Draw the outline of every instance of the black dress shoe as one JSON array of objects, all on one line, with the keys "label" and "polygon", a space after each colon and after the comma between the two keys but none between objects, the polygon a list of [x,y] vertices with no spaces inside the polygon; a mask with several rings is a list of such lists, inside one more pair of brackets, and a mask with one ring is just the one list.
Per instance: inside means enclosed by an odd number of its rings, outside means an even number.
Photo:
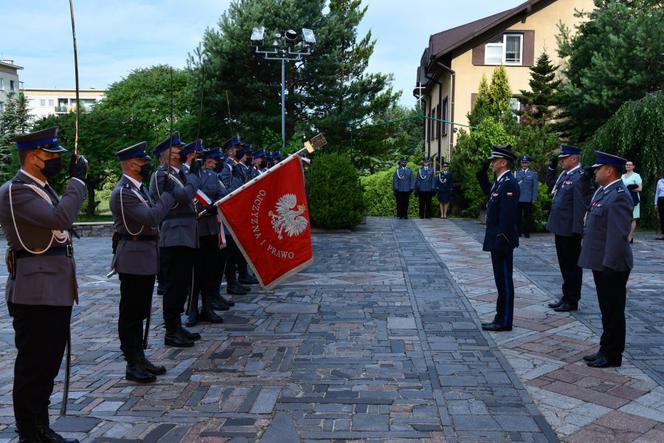
[{"label": "black dress shoe", "polygon": [[230,307],[231,307],[235,306],[235,302],[230,299],[231,298],[226,298],[219,294],[218,297],[221,301],[223,303]]},{"label": "black dress shoe", "polygon": [[177,347],[193,347],[194,345],[193,340],[188,338],[182,334],[178,331],[171,333],[167,332],[164,338],[164,342],[166,346]]},{"label": "black dress shoe", "polygon": [[557,308],[563,304],[564,302],[562,298],[555,302],[548,303],[548,306],[551,308]]},{"label": "black dress shoe", "polygon": [[[230,309],[229,305],[228,305],[220,300],[216,299],[211,303],[211,306],[213,310],[222,311],[227,311]],[[185,326],[190,326],[188,325],[187,325]]]},{"label": "black dress shoe", "polygon": [[238,295],[246,295],[249,291],[244,290],[243,287],[237,284],[229,284],[227,287],[227,294]]},{"label": "black dress shoe", "polygon": [[73,439],[65,438],[58,434],[47,426],[37,426],[37,439],[34,443],[79,443],[79,440]]},{"label": "black dress shoe", "polygon": [[[192,341],[197,341],[201,339],[201,335],[198,333],[189,331],[180,325],[179,329],[179,333],[188,339]],[[199,320],[203,321],[202,320],[199,315]]]},{"label": "black dress shoe", "polygon": [[203,322],[213,323],[217,324],[219,323],[223,323],[223,318],[216,314],[212,308],[207,306],[203,308],[203,309],[200,316],[200,321]]},{"label": "black dress shoe", "polygon": [[161,365],[155,365],[146,358],[144,356],[141,362],[141,363],[147,372],[154,375],[164,375],[167,371],[165,367]]},{"label": "black dress shoe", "polygon": [[190,327],[196,326],[198,324],[199,318],[198,313],[196,308],[194,308],[192,313],[188,314],[185,322],[185,326]]},{"label": "black dress shoe", "polygon": [[601,355],[603,355],[599,352],[597,352],[597,353],[584,356],[583,355],[583,360],[587,362],[590,362],[595,360]]},{"label": "black dress shoe", "polygon": [[615,367],[620,367],[622,363],[622,357],[615,358],[609,359],[601,353],[595,360],[587,362],[587,365],[590,367],[600,368]]},{"label": "black dress shoe", "polygon": [[555,308],[554,307],[554,311],[559,312],[566,312],[577,311],[578,309],[578,305],[565,302],[559,306]]},{"label": "black dress shoe", "polygon": [[490,323],[486,324],[483,324],[482,327],[483,330],[498,332],[501,331],[511,331],[513,327],[509,326],[503,326],[499,324],[495,323]]},{"label": "black dress shoe", "polygon": [[151,383],[156,381],[156,377],[151,373],[147,371],[145,367],[141,364],[135,363],[127,363],[125,379],[139,383]]}]

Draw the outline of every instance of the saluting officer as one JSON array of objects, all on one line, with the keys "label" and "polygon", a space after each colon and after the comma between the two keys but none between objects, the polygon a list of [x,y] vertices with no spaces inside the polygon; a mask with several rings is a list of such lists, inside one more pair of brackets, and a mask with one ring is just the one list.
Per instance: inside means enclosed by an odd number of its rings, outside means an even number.
[{"label": "saluting officer", "polygon": [[126,371],[126,379],[140,383],[148,383],[156,381],[156,375],[166,374],[166,367],[154,365],[144,355],[143,323],[150,315],[155,278],[159,266],[158,249],[159,225],[175,202],[172,195],[173,181],[165,182],[159,198],[153,202],[150,198],[144,182],[149,181],[151,173],[150,157],[146,152],[146,142],[141,142],[120,151],[116,154],[121,164],[123,174],[110,195],[110,208],[114,219],[115,234],[113,239],[114,247],[114,254],[111,267],[118,273],[120,281],[120,296],[118,328],[121,349],[127,362]]},{"label": "saluting officer", "polygon": [[530,160],[530,156],[524,155],[520,160],[521,168],[516,171],[515,176],[520,189],[520,197],[518,207],[518,220],[519,236],[523,235],[525,238],[529,238],[532,230],[533,220],[533,207],[538,195],[538,179],[537,172],[529,168]]},{"label": "saluting officer", "polygon": [[576,311],[581,297],[582,275],[582,269],[577,264],[581,248],[581,239],[583,232],[583,219],[593,192],[590,174],[583,170],[580,161],[580,149],[573,146],[561,144],[559,157],[563,172],[556,178],[556,170],[557,158],[552,158],[547,171],[547,183],[552,189],[552,200],[547,229],[555,235],[555,244],[559,265],[563,280],[562,291],[562,296],[557,302],[549,303],[549,307],[558,312]]},{"label": "saluting officer", "polygon": [[500,145],[493,148],[490,159],[492,169],[496,177],[495,181],[489,189],[487,180],[480,180],[480,184],[489,195],[486,216],[486,226],[483,250],[491,253],[494,277],[498,294],[496,306],[496,314],[492,322],[482,324],[482,329],[492,331],[512,331],[514,304],[513,266],[513,249],[519,246],[517,226],[517,215],[519,196],[519,187],[511,171],[516,158],[509,146]]},{"label": "saluting officer", "polygon": [[600,186],[593,196],[586,218],[581,252],[578,264],[583,268],[592,269],[602,320],[603,332],[601,338],[599,351],[595,354],[583,357],[590,367],[621,367],[625,343],[626,323],[625,319],[626,285],[634,262],[629,241],[633,211],[633,201],[621,179],[626,159],[597,150],[595,154],[597,160],[593,166],[596,181]]},{"label": "saluting officer", "polygon": [[84,157],[73,158],[70,170],[71,178],[61,198],[48,183],[62,168],[61,154],[67,151],[58,144],[56,127],[16,137],[20,166],[20,171],[0,188],[0,222],[8,243],[7,261],[8,273],[5,290],[9,313],[13,318],[17,355],[14,368],[13,405],[19,442],[79,442],[74,439],[65,439],[50,429],[48,408],[56,376],[59,370],[69,335],[72,306],[78,298],[72,240],[69,232],[86,196],[86,187],[83,181],[87,176],[88,164]]},{"label": "saluting officer", "polygon": [[415,193],[418,197],[419,205],[419,216],[421,219],[426,218],[431,218],[431,208],[434,185],[434,180],[433,169],[429,166],[430,162],[429,157],[424,157],[422,167],[418,169],[415,180],[414,189]]},{"label": "saluting officer", "polygon": [[408,219],[408,214],[409,198],[414,186],[414,181],[412,171],[407,165],[408,161],[406,157],[402,157],[396,170],[393,176],[393,191],[396,201],[396,214],[399,219]]},{"label": "saluting officer", "polygon": [[176,202],[162,223],[159,241],[159,257],[160,261],[159,278],[164,291],[163,302],[163,315],[166,329],[165,346],[191,347],[201,334],[191,332],[182,327],[180,314],[184,311],[185,300],[190,289],[193,265],[198,244],[198,225],[193,204],[193,198],[200,185],[199,171],[201,163],[193,161],[187,174],[182,167],[183,163],[180,153],[184,145],[180,139],[179,133],[175,132],[156,146],[154,152],[155,156],[159,158],[161,165],[150,179],[150,195],[153,200],[158,200],[164,190],[169,188],[171,184],[166,185],[167,180],[173,180],[172,193]]}]

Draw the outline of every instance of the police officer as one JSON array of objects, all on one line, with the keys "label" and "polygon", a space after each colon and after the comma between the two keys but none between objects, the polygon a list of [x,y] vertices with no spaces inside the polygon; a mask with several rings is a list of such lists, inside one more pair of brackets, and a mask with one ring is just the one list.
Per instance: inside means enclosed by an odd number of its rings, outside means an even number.
[{"label": "police officer", "polygon": [[140,383],[148,383],[156,381],[156,375],[166,374],[166,367],[154,365],[144,355],[143,330],[143,322],[150,316],[153,290],[159,264],[158,253],[159,224],[168,213],[175,201],[172,195],[173,181],[167,181],[159,199],[153,202],[150,198],[144,183],[150,179],[151,171],[150,157],[145,152],[147,142],[141,142],[120,151],[116,154],[121,164],[123,174],[111,194],[110,205],[115,228],[114,241],[114,254],[111,267],[118,273],[120,281],[120,297],[118,327],[120,347],[127,362],[126,371],[126,379]]},{"label": "police officer", "polygon": [[166,346],[181,347],[191,347],[201,334],[191,332],[182,327],[180,314],[184,311],[184,305],[189,292],[192,278],[192,270],[198,245],[198,225],[193,204],[193,198],[200,185],[200,162],[192,161],[188,174],[182,169],[183,162],[180,153],[185,144],[180,140],[179,133],[175,132],[156,146],[153,153],[159,158],[161,166],[151,177],[149,194],[154,201],[159,200],[162,193],[171,186],[166,184],[166,180],[173,180],[172,192],[176,202],[162,223],[159,241],[160,279],[164,291],[163,302],[163,314],[166,331],[164,342]]},{"label": "police officer", "polygon": [[626,324],[625,319],[626,285],[634,262],[628,238],[631,228],[633,201],[621,178],[626,159],[597,150],[595,154],[597,160],[593,166],[596,181],[600,186],[594,194],[586,218],[581,252],[578,263],[583,268],[592,269],[602,320],[603,332],[601,338],[599,351],[595,354],[583,357],[590,367],[617,367],[621,366],[625,343],[625,334]]},{"label": "police officer", "polygon": [[84,157],[72,157],[69,182],[62,197],[58,196],[48,182],[62,169],[62,153],[67,151],[58,144],[56,127],[16,137],[16,142],[21,170],[0,188],[0,223],[8,242],[7,265],[9,274],[5,290],[9,313],[13,318],[17,355],[14,368],[13,407],[20,442],[78,442],[78,440],[63,438],[50,428],[48,409],[55,379],[59,371],[69,334],[72,305],[78,298],[72,242],[70,231],[86,196],[86,187],[83,181],[87,176],[88,164]]},{"label": "police officer", "polygon": [[577,264],[581,248],[581,239],[583,231],[583,219],[593,192],[590,174],[583,170],[580,161],[580,148],[563,144],[560,147],[560,153],[558,157],[564,171],[556,178],[556,170],[557,158],[553,157],[547,170],[547,184],[551,187],[552,198],[551,209],[547,225],[547,229],[555,235],[555,243],[558,260],[563,280],[562,291],[562,296],[557,302],[549,303],[549,307],[558,312],[576,311],[581,296],[582,276],[582,270]]},{"label": "police officer", "polygon": [[228,192],[231,192],[238,188],[242,185],[242,178],[237,165],[236,156],[237,152],[242,148],[242,143],[238,137],[232,137],[224,143],[223,147],[226,151],[226,157],[224,161],[224,167],[218,176]]},{"label": "police officer", "polygon": [[236,155],[238,170],[240,176],[243,184],[249,180],[250,172],[250,160],[253,153],[251,146],[249,144],[243,143],[241,149],[236,150]]},{"label": "police officer", "polygon": [[[451,172],[449,172],[449,164],[445,161],[442,166],[442,169],[438,175],[434,180],[435,188],[439,202],[440,210],[442,219],[446,219],[448,213],[452,191],[453,191],[453,177]],[[483,168],[482,172],[486,178],[486,168]]]},{"label": "police officer", "polygon": [[[194,267],[194,286],[189,300],[187,326],[194,326],[197,322],[222,323],[223,319],[214,312],[215,300],[218,296],[218,284],[220,270],[223,266],[221,252],[219,248],[219,237],[220,228],[217,218],[218,208],[213,204],[206,206],[197,206],[199,244]],[[211,150],[203,154],[203,167],[200,172],[200,189],[213,203],[228,193],[214,171],[217,161],[220,156],[219,151]],[[228,304],[219,301],[215,308],[222,310],[229,310]],[[199,317],[198,310],[198,300],[200,293],[202,301],[202,309]]]},{"label": "police officer", "polygon": [[488,181],[480,180],[480,185],[488,191],[489,199],[487,204],[485,237],[482,249],[491,253],[494,277],[498,293],[495,318],[491,323],[482,323],[482,329],[492,331],[512,331],[514,306],[513,263],[513,249],[519,246],[517,223],[517,213],[519,197],[519,187],[511,171],[516,158],[509,146],[500,145],[493,148],[490,159],[491,166],[496,178],[492,186],[488,187]]},{"label": "police officer", "polygon": [[255,178],[264,173],[266,169],[266,158],[265,160],[266,155],[264,150],[259,150],[254,153],[252,162],[252,166],[250,174],[250,179]]},{"label": "police officer", "polygon": [[414,186],[414,182],[412,170],[406,166],[408,161],[406,157],[402,157],[396,170],[393,176],[393,191],[396,201],[396,206],[397,218],[402,219],[408,219],[408,214],[409,198]]},{"label": "police officer", "polygon": [[421,219],[426,218],[431,218],[431,206],[434,187],[434,178],[433,169],[429,166],[430,162],[429,157],[424,157],[422,167],[418,169],[415,180],[414,189],[415,193],[418,197],[419,205],[419,216]]},{"label": "police officer", "polygon": [[532,230],[533,220],[533,207],[538,195],[538,179],[537,172],[529,168],[530,160],[530,156],[524,155],[520,160],[521,168],[516,171],[515,176],[520,189],[520,197],[518,207],[518,220],[519,236],[523,235],[525,238],[529,238]]}]

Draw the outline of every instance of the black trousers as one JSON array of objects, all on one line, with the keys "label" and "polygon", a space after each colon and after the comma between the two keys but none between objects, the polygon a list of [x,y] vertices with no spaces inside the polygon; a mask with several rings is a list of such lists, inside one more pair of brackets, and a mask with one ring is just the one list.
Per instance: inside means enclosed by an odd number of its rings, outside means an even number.
[{"label": "black trousers", "polygon": [[527,202],[519,202],[518,204],[517,223],[519,234],[529,234],[532,232],[533,220],[533,203]]},{"label": "black trousers", "polygon": [[424,192],[420,191],[418,196],[419,206],[419,218],[431,218],[432,210],[432,200],[433,192]]},{"label": "black trousers", "polygon": [[196,301],[200,292],[204,300],[208,297],[212,297],[216,295],[218,290],[217,282],[219,281],[221,252],[218,245],[218,235],[212,235],[210,236],[204,236],[199,238],[199,249],[197,249],[194,270],[194,284],[192,301]]},{"label": "black trousers", "polygon": [[660,226],[660,233],[664,235],[664,197],[659,197],[657,201],[657,208],[659,216]]},{"label": "black trousers", "polygon": [[496,305],[496,313],[494,322],[502,326],[511,327],[513,323],[514,301],[513,268],[513,249],[506,252],[491,252],[491,256],[494,276],[498,294]]},{"label": "black trousers", "polygon": [[578,304],[581,297],[582,275],[582,269],[577,265],[581,249],[581,236],[565,236],[555,235],[555,244],[559,265],[563,280],[562,291],[564,301],[573,305]]},{"label": "black trousers", "polygon": [[167,328],[179,319],[180,314],[184,311],[184,305],[188,295],[192,283],[192,269],[194,264],[196,249],[182,246],[177,246],[173,247],[160,247],[160,266],[161,286],[164,292],[163,301],[163,317]]},{"label": "black trousers", "polygon": [[626,286],[629,276],[629,271],[624,272],[602,271],[593,271],[593,275],[596,287],[599,305],[601,313],[603,330],[600,342],[600,350],[609,360],[616,359],[621,357],[625,347],[626,325],[625,316],[626,292]]},{"label": "black trousers", "polygon": [[397,217],[400,218],[408,218],[408,211],[410,192],[395,192],[396,201]]},{"label": "black trousers", "polygon": [[120,283],[120,299],[118,329],[121,349],[125,358],[129,363],[134,362],[143,355],[143,350],[142,346],[144,329],[144,323],[151,311],[151,305],[155,279],[155,275],[140,275],[120,273],[119,275]]},{"label": "black trousers", "polygon": [[69,332],[72,308],[63,306],[26,305],[9,303],[9,311],[13,318],[13,327],[15,331],[15,344],[18,351],[14,366],[13,405],[17,429],[22,433],[28,433],[34,430],[36,424],[49,425],[48,409],[55,379],[60,369]]},{"label": "black trousers", "polygon": [[228,284],[234,284],[237,280],[237,274],[236,272],[242,265],[243,260],[246,267],[246,262],[232,236],[229,233],[226,237],[226,248],[224,248],[226,256],[226,262],[224,271]]}]

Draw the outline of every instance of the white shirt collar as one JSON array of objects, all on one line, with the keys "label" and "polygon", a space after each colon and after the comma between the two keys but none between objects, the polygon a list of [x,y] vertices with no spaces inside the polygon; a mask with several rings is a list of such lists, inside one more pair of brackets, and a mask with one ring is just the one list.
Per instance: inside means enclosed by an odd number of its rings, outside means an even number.
[{"label": "white shirt collar", "polygon": [[140,189],[142,182],[135,179],[125,174],[122,175],[127,178],[131,183],[135,185],[137,189]]},{"label": "white shirt collar", "polygon": [[617,182],[622,180],[622,178],[618,178],[607,185],[602,187],[604,188],[602,189],[606,189],[610,187]]},{"label": "white shirt collar", "polygon": [[38,183],[41,187],[45,187],[47,183],[46,181],[43,181],[39,179],[28,173],[28,172],[21,168],[20,171],[31,179]]},{"label": "white shirt collar", "polygon": [[568,174],[572,173],[575,170],[581,167],[581,164],[577,164],[576,166],[567,171],[563,171],[566,172]]},{"label": "white shirt collar", "polygon": [[496,178],[496,182],[500,181],[500,180],[506,173],[510,172],[509,169],[507,169]]}]

